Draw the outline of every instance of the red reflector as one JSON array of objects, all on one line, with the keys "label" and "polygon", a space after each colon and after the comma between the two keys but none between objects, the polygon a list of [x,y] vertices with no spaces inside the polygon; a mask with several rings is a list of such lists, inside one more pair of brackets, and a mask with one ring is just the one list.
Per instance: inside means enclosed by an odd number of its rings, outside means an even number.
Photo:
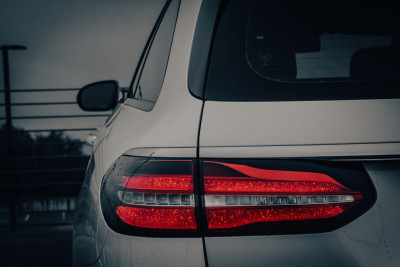
[{"label": "red reflector", "polygon": [[130,206],[118,206],[116,212],[118,215],[124,222],[133,226],[148,228],[169,229],[196,229],[195,208],[174,208],[166,207],[160,208],[156,207]]},{"label": "red reflector", "polygon": [[193,193],[193,181],[192,176],[186,175],[140,175],[136,176],[123,176],[122,179],[123,179],[122,186],[123,186],[129,189],[133,189],[137,192],[150,193],[158,192],[156,193]]},{"label": "red reflector", "polygon": [[231,228],[259,222],[283,221],[294,220],[299,220],[320,219],[332,217],[344,212],[353,205],[342,204],[344,205],[324,205],[302,206],[298,206],[294,207],[290,206],[284,206],[269,208],[245,207],[247,208],[231,208],[227,207],[223,208],[208,208],[206,212],[207,212],[208,225],[209,229]]}]

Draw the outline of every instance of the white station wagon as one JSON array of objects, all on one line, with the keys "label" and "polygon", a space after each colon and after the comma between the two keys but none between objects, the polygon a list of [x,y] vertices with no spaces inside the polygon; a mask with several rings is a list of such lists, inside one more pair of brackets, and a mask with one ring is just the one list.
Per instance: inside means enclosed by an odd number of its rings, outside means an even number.
[{"label": "white station wagon", "polygon": [[166,0],[139,62],[126,97],[120,100],[117,81],[102,81],[83,87],[77,97],[81,109],[91,111],[114,110],[97,135],[76,211],[73,241],[73,261],[75,266],[354,266],[400,266],[400,15],[399,1],[369,1],[209,0]]}]

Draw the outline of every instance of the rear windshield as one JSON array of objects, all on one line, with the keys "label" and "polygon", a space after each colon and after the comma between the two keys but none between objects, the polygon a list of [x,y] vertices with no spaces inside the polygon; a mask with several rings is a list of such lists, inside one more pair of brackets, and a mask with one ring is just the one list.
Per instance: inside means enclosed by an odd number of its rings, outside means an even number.
[{"label": "rear windshield", "polygon": [[223,100],[249,100],[253,101],[272,100],[311,100],[377,98],[392,98],[400,96],[400,66],[399,37],[400,13],[398,1],[317,1],[257,0],[249,1],[231,0],[225,7],[216,33],[209,71],[206,93],[206,99]]}]

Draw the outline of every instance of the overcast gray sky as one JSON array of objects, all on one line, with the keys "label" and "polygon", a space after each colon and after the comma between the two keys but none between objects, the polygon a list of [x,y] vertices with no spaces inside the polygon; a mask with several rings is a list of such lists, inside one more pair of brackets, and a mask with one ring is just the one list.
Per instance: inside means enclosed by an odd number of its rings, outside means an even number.
[{"label": "overcast gray sky", "polygon": [[[96,81],[108,79],[114,79],[120,82],[120,86],[124,87],[129,85],[135,67],[150,31],[162,7],[164,0],[0,0],[0,45],[7,44],[25,45],[28,49],[24,51],[9,51],[11,82],[11,89],[68,88],[79,88],[86,84]],[[67,106],[53,106],[43,107],[22,106],[13,108],[13,116],[19,116],[53,114],[77,114],[81,112],[77,107]],[[13,93],[11,102],[53,101],[74,101],[76,93],[56,94]],[[36,129],[42,127],[58,127],[61,120],[15,120],[14,125],[30,129]],[[95,126],[101,124],[103,118],[97,119],[92,118],[88,120],[73,120],[62,122],[65,127],[75,123],[74,127]],[[3,71],[1,63],[0,88],[4,89]],[[4,116],[4,107],[0,106],[0,117]],[[4,97],[2,92],[0,98],[0,103],[4,103]]]}]

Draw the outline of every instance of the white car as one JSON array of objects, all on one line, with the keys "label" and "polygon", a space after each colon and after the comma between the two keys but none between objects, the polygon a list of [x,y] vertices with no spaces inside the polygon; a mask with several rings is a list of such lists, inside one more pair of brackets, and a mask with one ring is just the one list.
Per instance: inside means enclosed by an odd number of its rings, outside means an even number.
[{"label": "white car", "polygon": [[98,133],[76,211],[73,240],[73,261],[75,266],[394,266],[400,266],[400,100],[399,3],[394,1],[344,1],[230,0],[167,0],[155,25],[133,78],[127,97],[119,100],[117,81],[96,82],[82,88],[77,98],[81,109],[93,111],[113,110],[112,114]]}]

